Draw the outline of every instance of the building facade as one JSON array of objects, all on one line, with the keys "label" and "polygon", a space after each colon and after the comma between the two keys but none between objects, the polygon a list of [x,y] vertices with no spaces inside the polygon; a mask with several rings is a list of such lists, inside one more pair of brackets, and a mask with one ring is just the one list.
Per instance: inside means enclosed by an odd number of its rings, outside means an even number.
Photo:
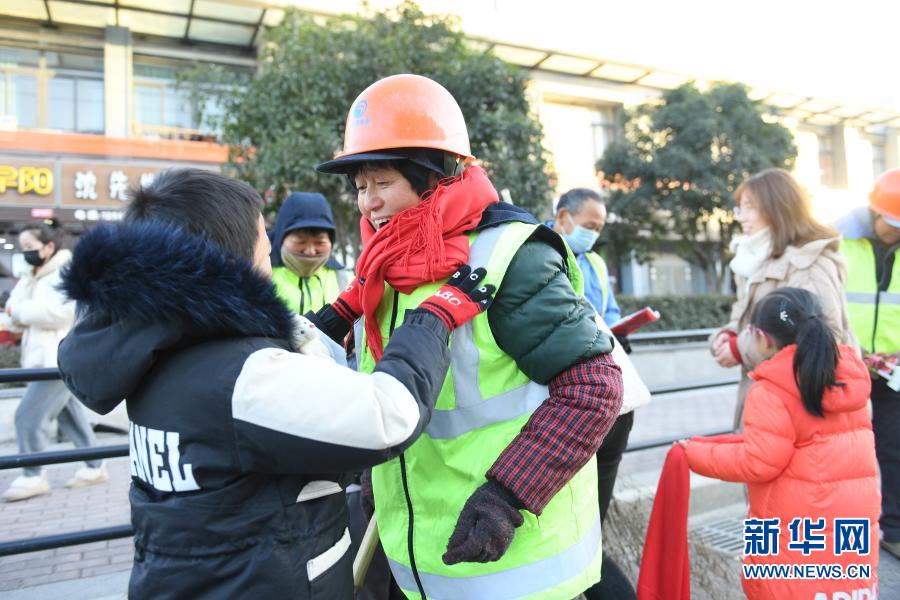
[{"label": "building facade", "polygon": [[[155,173],[172,166],[220,167],[228,153],[197,121],[197,100],[178,82],[179,74],[201,62],[251,74],[255,66],[256,47],[264,28],[281,22],[286,4],[323,14],[323,2],[240,0],[108,0],[18,0],[0,7],[0,292],[10,287],[21,262],[14,257],[14,237],[27,221],[56,217],[73,236],[97,221],[121,219],[127,187],[151,180]],[[598,187],[594,165],[609,143],[620,135],[618,121],[623,108],[639,104],[694,78],[681,74],[473,35],[470,42],[530,71],[532,104],[542,123],[559,192],[577,186]],[[752,90],[752,96],[778,109],[799,146],[796,176],[812,192],[819,217],[828,220],[863,202],[877,172],[900,165],[900,113],[766,90]],[[678,294],[706,292],[703,275],[676,256],[666,254],[647,264],[615,265],[621,292],[640,294]],[[207,114],[217,107],[203,106]]]}]

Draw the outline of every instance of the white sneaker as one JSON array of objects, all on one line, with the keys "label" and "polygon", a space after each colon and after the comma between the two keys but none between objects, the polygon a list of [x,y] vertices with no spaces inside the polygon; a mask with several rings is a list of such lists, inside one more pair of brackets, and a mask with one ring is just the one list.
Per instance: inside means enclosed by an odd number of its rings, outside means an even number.
[{"label": "white sneaker", "polygon": [[45,475],[28,476],[22,475],[13,480],[9,487],[2,495],[3,500],[9,502],[23,500],[40,495],[49,493],[50,487]]},{"label": "white sneaker", "polygon": [[109,481],[109,476],[104,464],[100,466],[96,468],[84,467],[80,468],[75,472],[74,476],[67,481],[66,488],[77,488],[104,483]]}]

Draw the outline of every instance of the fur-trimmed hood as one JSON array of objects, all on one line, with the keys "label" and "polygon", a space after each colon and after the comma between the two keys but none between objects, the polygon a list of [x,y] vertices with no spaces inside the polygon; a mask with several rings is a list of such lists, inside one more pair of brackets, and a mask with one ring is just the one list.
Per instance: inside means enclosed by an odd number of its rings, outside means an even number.
[{"label": "fur-trimmed hood", "polygon": [[155,222],[143,222],[115,225],[101,225],[84,235],[74,251],[72,261],[62,272],[62,289],[78,306],[78,322],[60,346],[59,363],[65,381],[81,400],[95,410],[106,412],[134,390],[159,353],[213,339],[235,337],[266,337],[281,340],[289,348],[293,327],[292,314],[276,295],[272,282],[258,273],[246,259],[235,257],[207,241],[173,226]]}]

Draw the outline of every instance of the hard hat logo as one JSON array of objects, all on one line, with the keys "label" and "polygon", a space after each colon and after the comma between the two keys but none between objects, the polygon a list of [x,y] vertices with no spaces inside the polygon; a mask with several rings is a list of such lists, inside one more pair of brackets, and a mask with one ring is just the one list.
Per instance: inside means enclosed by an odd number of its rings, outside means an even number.
[{"label": "hard hat logo", "polygon": [[361,100],[355,104],[352,111],[353,119],[348,118],[347,127],[358,127],[367,125],[370,123],[370,119],[365,116],[368,109],[368,102],[365,100]]}]

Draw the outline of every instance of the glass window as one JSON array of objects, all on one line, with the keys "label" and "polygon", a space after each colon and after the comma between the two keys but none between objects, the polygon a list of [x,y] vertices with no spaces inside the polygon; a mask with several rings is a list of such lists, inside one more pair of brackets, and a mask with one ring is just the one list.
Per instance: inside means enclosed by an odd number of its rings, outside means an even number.
[{"label": "glass window", "polygon": [[47,126],[52,129],[75,131],[75,90],[76,80],[66,78],[53,78],[48,83],[48,115]]},{"label": "glass window", "polygon": [[33,128],[38,127],[38,110],[37,77],[33,75],[15,75],[12,79],[12,88],[11,92],[13,107],[12,105],[13,113],[16,117],[18,127]]},{"label": "glass window", "polygon": [[834,151],[833,132],[831,128],[817,134],[818,144],[819,163],[820,175],[820,183],[825,186],[834,186],[835,182],[834,161]]},{"label": "glass window", "polygon": [[189,92],[171,87],[165,88],[165,113],[164,118],[166,126],[185,129],[193,128],[194,124],[192,117],[191,105]]},{"label": "glass window", "polygon": [[4,47],[0,49],[0,66],[6,67],[13,66],[25,66],[38,67],[40,58],[40,52],[36,50],[32,50],[15,48]]},{"label": "glass window", "polygon": [[88,133],[103,133],[105,129],[104,106],[104,85],[103,80],[81,79],[76,82],[77,101],[76,106],[76,121],[77,131]]},{"label": "glass window", "polygon": [[136,118],[137,122],[143,125],[160,126],[163,124],[162,119],[163,115],[162,98],[163,87],[153,85],[143,85],[135,84],[135,104]]},{"label": "glass window", "polygon": [[63,53],[7,47],[0,50],[0,79],[3,83],[3,92],[0,96],[0,114],[11,117],[19,128],[46,128],[63,131],[76,131],[102,134],[104,128],[103,99],[103,61],[100,53]]},{"label": "glass window", "polygon": [[595,110],[592,126],[594,145],[594,158],[595,162],[600,159],[608,146],[616,140],[616,129],[615,108],[611,107],[606,107]]},{"label": "glass window", "polygon": [[135,56],[134,65],[134,83],[136,110],[136,129],[138,134],[144,135],[196,139],[210,138],[215,133],[197,119],[197,104],[204,101],[203,114],[209,116],[220,116],[223,108],[217,105],[215,100],[202,94],[194,94],[187,83],[179,83],[177,72],[196,67],[194,63],[158,59],[153,57]]}]

